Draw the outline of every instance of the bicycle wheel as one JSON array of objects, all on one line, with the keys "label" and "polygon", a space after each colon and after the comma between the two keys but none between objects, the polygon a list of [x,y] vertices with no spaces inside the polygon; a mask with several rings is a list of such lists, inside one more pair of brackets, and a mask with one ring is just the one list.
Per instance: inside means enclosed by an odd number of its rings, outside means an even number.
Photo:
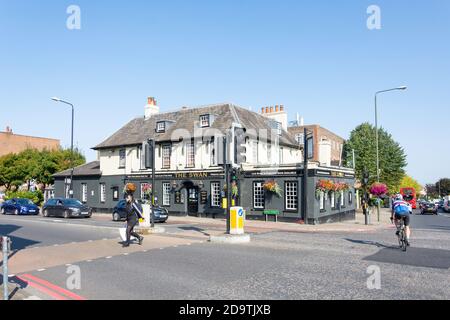
[{"label": "bicycle wheel", "polygon": [[402,240],[401,239],[402,244],[401,245],[402,251],[406,252],[407,250],[406,235],[404,230],[403,229],[401,238]]}]

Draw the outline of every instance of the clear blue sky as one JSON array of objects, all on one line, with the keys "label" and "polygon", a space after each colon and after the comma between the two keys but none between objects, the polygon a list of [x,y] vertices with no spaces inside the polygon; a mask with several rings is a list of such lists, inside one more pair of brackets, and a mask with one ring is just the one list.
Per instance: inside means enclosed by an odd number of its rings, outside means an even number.
[{"label": "clear blue sky", "polygon": [[[142,115],[147,96],[155,96],[164,111],[184,105],[192,106],[220,102],[231,102],[257,110],[266,105],[285,104],[292,120],[298,111],[308,123],[318,123],[347,138],[352,128],[364,121],[374,121],[373,92],[395,86],[408,85],[408,91],[385,94],[380,99],[380,122],[404,147],[408,156],[408,172],[422,183],[435,182],[439,177],[450,176],[450,149],[448,145],[450,106],[450,6],[449,0],[397,1],[366,0],[268,1],[257,0],[221,1],[115,1],[97,0],[49,1],[0,0],[0,128],[11,126],[15,133],[59,138],[64,146],[70,145],[70,109],[49,100],[56,95],[76,104],[75,142],[92,161],[96,154],[90,149],[135,116]],[[382,30],[371,31],[366,28],[367,8],[371,3],[380,6],[382,15]],[[68,30],[66,9],[71,3],[81,7],[81,30]],[[400,119],[407,123],[400,125]]]}]

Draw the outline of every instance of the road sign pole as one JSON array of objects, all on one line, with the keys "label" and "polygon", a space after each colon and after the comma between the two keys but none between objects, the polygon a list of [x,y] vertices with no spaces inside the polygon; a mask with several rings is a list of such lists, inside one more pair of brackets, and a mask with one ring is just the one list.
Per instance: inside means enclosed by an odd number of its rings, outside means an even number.
[{"label": "road sign pole", "polygon": [[2,237],[2,244],[3,264],[3,294],[4,300],[9,300],[8,285],[9,281],[8,276],[8,237]]}]

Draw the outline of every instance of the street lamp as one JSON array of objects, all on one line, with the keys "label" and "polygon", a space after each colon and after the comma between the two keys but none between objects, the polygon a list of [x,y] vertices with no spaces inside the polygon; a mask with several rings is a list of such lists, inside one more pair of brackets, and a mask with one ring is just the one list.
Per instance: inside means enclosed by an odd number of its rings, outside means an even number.
[{"label": "street lamp", "polygon": [[402,87],[398,87],[390,89],[379,91],[375,93],[375,114],[376,144],[376,154],[377,174],[377,182],[380,182],[380,177],[379,158],[379,143],[378,124],[378,115],[377,98],[378,94],[398,90],[406,90],[408,86],[400,86]]},{"label": "street lamp", "polygon": [[52,97],[51,99],[56,102],[58,102],[66,104],[71,106],[72,111],[71,130],[71,173],[70,184],[69,197],[73,199],[73,175],[74,171],[73,160],[73,150],[74,122],[74,107],[72,103],[68,102],[56,97]]}]

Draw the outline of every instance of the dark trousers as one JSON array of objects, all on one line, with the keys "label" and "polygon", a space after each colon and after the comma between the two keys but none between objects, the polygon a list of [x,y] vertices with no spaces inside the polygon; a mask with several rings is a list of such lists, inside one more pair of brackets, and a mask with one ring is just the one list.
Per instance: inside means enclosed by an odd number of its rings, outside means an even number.
[{"label": "dark trousers", "polygon": [[132,218],[128,220],[127,221],[126,238],[126,242],[130,244],[131,236],[138,238],[136,239],[140,239],[140,235],[133,231],[134,227],[137,225],[138,221],[138,219],[136,218]]}]

